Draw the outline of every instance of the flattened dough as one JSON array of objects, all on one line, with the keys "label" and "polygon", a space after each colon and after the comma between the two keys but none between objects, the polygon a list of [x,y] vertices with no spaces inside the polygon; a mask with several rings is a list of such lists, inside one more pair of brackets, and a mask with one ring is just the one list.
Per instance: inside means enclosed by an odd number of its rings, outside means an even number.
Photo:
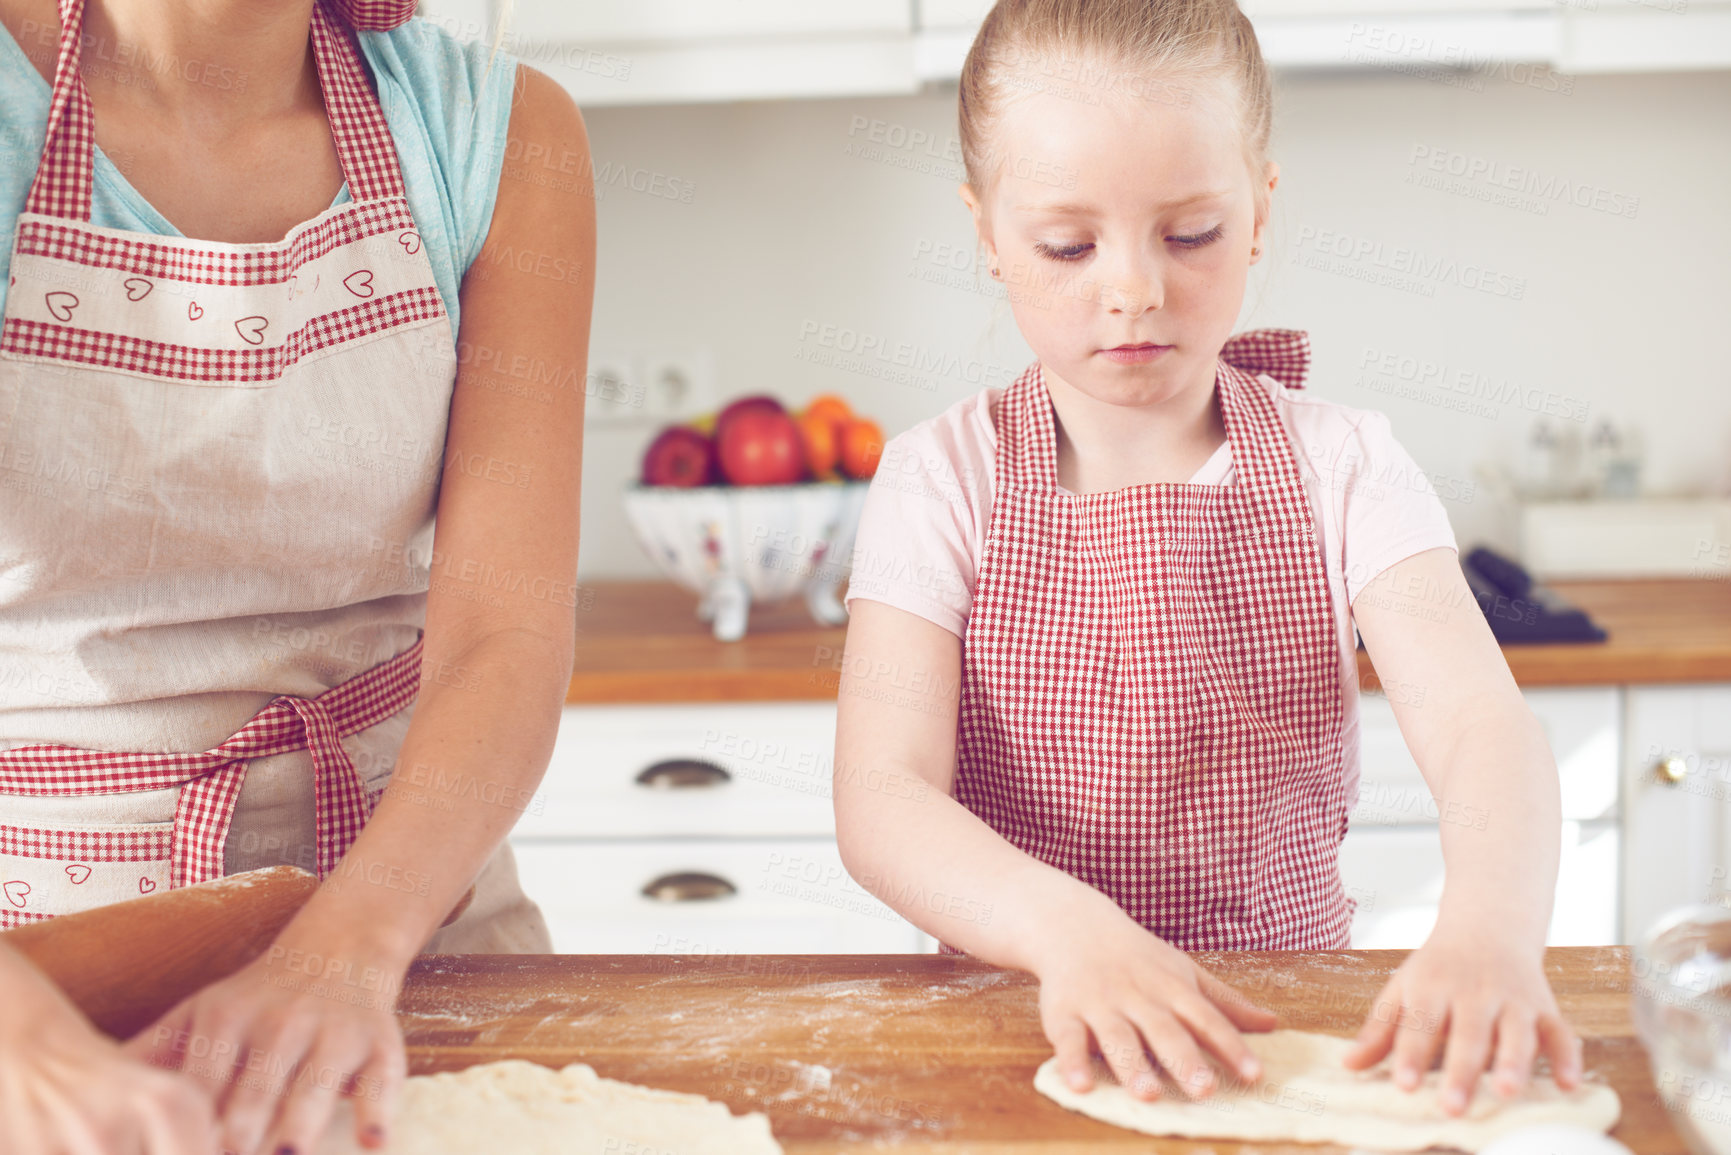
[{"label": "flattened dough", "polygon": [[1333,1143],[1346,1146],[1402,1151],[1441,1146],[1474,1152],[1508,1131],[1535,1124],[1567,1123],[1607,1132],[1620,1116],[1620,1099],[1610,1087],[1588,1083],[1566,1094],[1547,1076],[1536,1076],[1522,1095],[1506,1104],[1495,1095],[1484,1075],[1465,1116],[1449,1117],[1440,1107],[1437,1091],[1441,1072],[1430,1072],[1420,1087],[1409,1093],[1394,1085],[1385,1062],[1365,1072],[1348,1071],[1340,1062],[1354,1044],[1348,1039],[1292,1029],[1242,1036],[1263,1064],[1263,1078],[1253,1085],[1222,1084],[1209,1099],[1191,1103],[1169,1082],[1158,1101],[1138,1101],[1108,1076],[1082,1095],[1069,1089],[1051,1058],[1036,1071],[1034,1088],[1066,1108],[1121,1127],[1150,1134],[1196,1138]]},{"label": "flattened dough", "polygon": [[[387,1155],[666,1155],[782,1155],[765,1115],[758,1113],[735,1117],[724,1104],[695,1095],[653,1089],[598,1077],[590,1067],[576,1063],[557,1071],[525,1061],[511,1060],[473,1066],[463,1071],[407,1078],[400,1098]],[[354,1143],[352,1115],[345,1103],[315,1155],[375,1155]]]}]

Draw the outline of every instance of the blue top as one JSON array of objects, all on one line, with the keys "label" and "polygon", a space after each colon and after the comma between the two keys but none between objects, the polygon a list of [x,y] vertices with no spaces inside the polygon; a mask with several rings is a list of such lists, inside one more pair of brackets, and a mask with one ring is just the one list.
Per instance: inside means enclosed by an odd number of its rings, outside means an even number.
[{"label": "blue top", "polygon": [[[495,57],[486,43],[464,43],[428,21],[416,19],[390,32],[359,32],[358,40],[375,79],[381,105],[397,150],[409,204],[426,249],[455,334],[459,320],[458,294],[462,277],[481,250],[491,222],[504,157],[517,60],[501,49]],[[23,210],[40,157],[51,89],[5,28],[0,25],[0,309],[4,304],[17,215]],[[183,235],[129,184],[99,147],[95,150],[92,225],[167,236]],[[332,205],[352,200],[346,181]]]}]

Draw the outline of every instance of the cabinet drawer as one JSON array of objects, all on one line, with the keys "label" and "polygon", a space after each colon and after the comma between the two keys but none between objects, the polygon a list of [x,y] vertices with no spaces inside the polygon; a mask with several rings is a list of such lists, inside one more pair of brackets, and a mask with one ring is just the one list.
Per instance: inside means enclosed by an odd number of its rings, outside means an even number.
[{"label": "cabinet drawer", "polygon": [[679,836],[834,836],[831,795],[835,718],[835,705],[821,702],[760,705],[569,707],[564,711],[546,779],[518,825],[517,835],[528,838],[649,838]]},{"label": "cabinet drawer", "polygon": [[[1434,925],[1443,888],[1444,866],[1439,831],[1434,827],[1350,831],[1341,848],[1340,865],[1344,885],[1359,905],[1354,917],[1352,946],[1356,949],[1415,948],[1421,945]],[[1564,822],[1558,884],[1547,945],[1601,945],[1619,942],[1616,895],[1620,836],[1615,824]]]},{"label": "cabinet drawer", "polygon": [[844,869],[832,839],[735,841],[575,842],[512,841],[524,889],[544,910],[557,953],[694,953],[711,954],[854,953],[909,953],[927,950],[928,937],[856,884]]},{"label": "cabinet drawer", "polygon": [[[1564,819],[1588,821],[1612,817],[1617,813],[1620,728],[1620,691],[1614,687],[1525,691],[1522,695],[1541,724],[1558,767]],[[1423,825],[1439,821],[1439,809],[1404,741],[1388,699],[1379,693],[1360,694],[1361,776],[1359,794],[1353,814],[1354,827]],[[1470,823],[1480,817],[1477,810],[1456,806],[1451,818]]]}]

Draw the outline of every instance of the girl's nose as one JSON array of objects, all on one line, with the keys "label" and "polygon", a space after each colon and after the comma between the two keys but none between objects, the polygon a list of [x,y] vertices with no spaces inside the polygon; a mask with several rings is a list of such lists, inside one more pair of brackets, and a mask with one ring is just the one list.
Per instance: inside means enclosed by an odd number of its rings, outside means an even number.
[{"label": "girl's nose", "polygon": [[1158,309],[1163,303],[1163,291],[1159,278],[1149,269],[1123,269],[1101,282],[1099,290],[1100,303],[1111,313],[1135,318],[1152,309]]}]

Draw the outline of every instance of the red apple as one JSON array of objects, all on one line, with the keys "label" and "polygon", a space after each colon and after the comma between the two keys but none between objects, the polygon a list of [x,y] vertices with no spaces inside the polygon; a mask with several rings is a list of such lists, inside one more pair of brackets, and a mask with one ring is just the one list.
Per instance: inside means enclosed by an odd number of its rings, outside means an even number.
[{"label": "red apple", "polygon": [[723,426],[718,423],[717,451],[722,477],[737,486],[789,484],[803,480],[806,472],[805,454],[798,426],[786,412],[755,409],[737,414]]},{"label": "red apple", "polygon": [[644,454],[642,479],[644,485],[691,488],[714,484],[716,480],[716,455],[714,442],[702,433],[687,426],[668,426],[654,440]]},{"label": "red apple", "polygon": [[785,409],[779,400],[769,395],[752,395],[736,399],[723,408],[716,417],[713,434],[718,444],[725,429],[735,418],[750,413],[785,413]]}]

